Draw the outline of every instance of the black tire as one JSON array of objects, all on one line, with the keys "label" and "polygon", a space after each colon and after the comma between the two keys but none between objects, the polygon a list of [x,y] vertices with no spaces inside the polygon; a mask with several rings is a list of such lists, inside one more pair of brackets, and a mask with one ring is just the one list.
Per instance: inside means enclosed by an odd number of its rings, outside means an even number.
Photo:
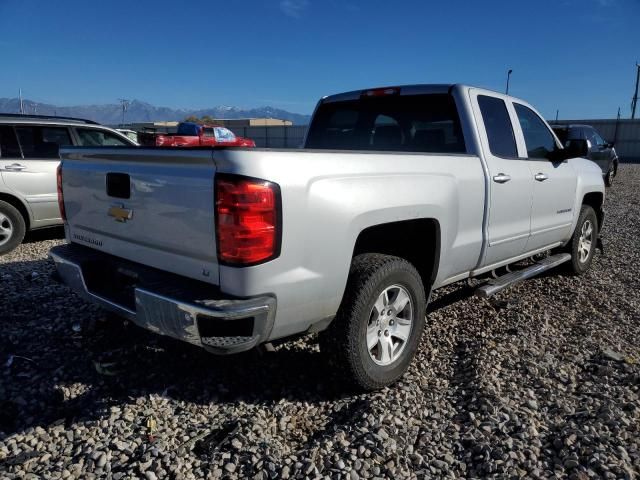
[{"label": "black tire", "polygon": [[604,178],[604,180],[606,187],[610,187],[613,185],[614,181],[615,173],[615,169],[613,165],[612,165],[607,173]]},{"label": "black tire", "polygon": [[[576,275],[582,275],[587,272],[591,265],[596,248],[599,229],[597,217],[595,212],[591,206],[587,205],[582,205],[580,213],[576,227],[570,241],[565,247],[565,251],[571,254],[571,260],[568,265],[570,272]],[[589,221],[592,228],[592,232],[590,236],[590,247],[587,255],[581,254],[581,240],[584,226]]]},{"label": "black tire", "polygon": [[[0,227],[4,227],[0,229],[0,255],[9,253],[20,245],[24,238],[26,230],[26,223],[21,213],[12,205],[4,201],[0,201]],[[2,233],[8,231],[11,233],[5,234]]]},{"label": "black tire", "polygon": [[[357,390],[373,390],[387,386],[397,381],[407,370],[417,350],[424,327],[427,301],[423,284],[420,276],[416,269],[407,261],[397,257],[379,254],[363,254],[355,257],[352,262],[345,293],[336,317],[328,329],[320,335],[321,350],[328,355],[336,373]],[[410,310],[411,322],[407,340],[403,342],[393,336],[393,329],[399,329],[407,308],[383,319],[389,325],[378,327],[369,322],[373,317],[378,318],[374,306],[384,291],[393,292],[397,291],[395,299],[408,296],[411,302],[406,304]],[[377,329],[377,335],[391,346],[391,352],[397,348],[397,358],[393,359],[393,353],[388,357],[389,365],[377,364],[367,345],[367,328]],[[372,349],[382,356],[381,350],[383,343],[379,343]],[[392,297],[388,297],[387,305],[393,307]],[[384,334],[386,338],[382,338],[381,331],[377,328],[385,328]],[[398,316],[394,324],[395,314]]]}]

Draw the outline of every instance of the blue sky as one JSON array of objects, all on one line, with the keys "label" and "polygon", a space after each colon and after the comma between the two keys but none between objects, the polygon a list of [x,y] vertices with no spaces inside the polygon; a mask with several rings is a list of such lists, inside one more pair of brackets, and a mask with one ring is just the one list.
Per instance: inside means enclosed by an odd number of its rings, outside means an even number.
[{"label": "blue sky", "polygon": [[558,108],[562,118],[605,118],[615,116],[618,106],[627,117],[635,79],[635,62],[640,60],[640,0],[563,0],[458,2],[357,0],[166,1],[0,0],[0,97],[15,97],[21,86],[24,96],[35,101],[67,105],[114,102],[121,97],[138,99],[162,106],[196,108],[223,105],[249,107],[269,105],[301,113],[310,113],[320,96],[342,91],[383,85],[463,82],[503,91],[507,69],[512,67],[511,93],[532,102],[546,117],[553,117]]}]

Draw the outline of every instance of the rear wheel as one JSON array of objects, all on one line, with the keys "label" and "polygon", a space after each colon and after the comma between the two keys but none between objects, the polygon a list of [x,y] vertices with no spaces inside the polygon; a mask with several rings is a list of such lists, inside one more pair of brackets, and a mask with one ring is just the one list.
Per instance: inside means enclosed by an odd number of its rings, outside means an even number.
[{"label": "rear wheel", "polygon": [[612,164],[609,170],[605,176],[604,180],[607,187],[611,187],[613,185],[615,174],[615,168]]},{"label": "rear wheel", "polygon": [[583,275],[590,267],[592,262],[596,247],[598,235],[598,222],[596,214],[592,207],[588,205],[583,205],[581,209],[576,228],[570,241],[566,247],[566,251],[571,254],[570,270],[577,275]]},{"label": "rear wheel", "polygon": [[0,255],[8,253],[16,248],[22,241],[24,237],[26,229],[26,225],[24,219],[19,211],[12,205],[4,201],[0,201]]},{"label": "rear wheel", "polygon": [[353,260],[344,297],[337,315],[329,328],[320,337],[321,349],[328,354],[341,376],[358,389],[372,390],[392,384],[402,376],[410,364],[419,344],[425,321],[426,303],[425,291],[419,274],[409,262],[401,258],[378,254],[362,254]]}]

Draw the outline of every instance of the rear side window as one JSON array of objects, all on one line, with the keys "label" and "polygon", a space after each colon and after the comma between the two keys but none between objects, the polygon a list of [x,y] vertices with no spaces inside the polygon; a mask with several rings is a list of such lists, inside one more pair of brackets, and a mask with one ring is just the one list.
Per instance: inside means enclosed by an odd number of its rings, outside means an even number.
[{"label": "rear side window", "polygon": [[228,129],[224,127],[214,127],[215,137],[218,142],[232,142],[236,140],[235,134]]},{"label": "rear side window", "polygon": [[126,141],[111,132],[99,129],[93,129],[75,128],[78,135],[80,145],[89,147],[96,146],[130,146]]},{"label": "rear side window", "polygon": [[59,155],[59,146],[72,145],[68,129],[63,127],[25,126],[16,126],[16,131],[22,150],[24,158],[57,158]]},{"label": "rear side window", "polygon": [[579,127],[557,127],[551,126],[554,132],[560,141],[564,146],[568,146],[570,141],[575,140],[585,139],[586,138],[584,134],[583,129]]},{"label": "rear side window", "polygon": [[12,126],[0,126],[0,158],[21,158],[22,156],[16,135],[14,130]]},{"label": "rear side window", "polygon": [[478,95],[478,102],[487,134],[490,149],[492,154],[499,157],[510,158],[517,158],[517,150],[515,138],[511,122],[505,102],[498,98],[482,95]]},{"label": "rear side window", "polygon": [[322,149],[381,151],[397,151],[435,153],[467,153],[458,113],[454,100],[449,94],[406,95],[395,95],[367,98],[357,100],[325,103],[319,106],[309,131],[306,148]]},{"label": "rear side window", "polygon": [[566,128],[560,128],[552,127],[554,132],[562,144],[565,145],[569,139],[569,130]]},{"label": "rear side window", "polygon": [[604,146],[606,142],[604,140],[594,128],[588,129],[590,134],[589,139],[591,141],[592,145],[603,146]]},{"label": "rear side window", "polygon": [[521,104],[514,103],[514,105],[523,133],[527,150],[528,158],[548,158],[549,154],[556,149],[556,145],[554,137],[545,124],[535,112]]}]

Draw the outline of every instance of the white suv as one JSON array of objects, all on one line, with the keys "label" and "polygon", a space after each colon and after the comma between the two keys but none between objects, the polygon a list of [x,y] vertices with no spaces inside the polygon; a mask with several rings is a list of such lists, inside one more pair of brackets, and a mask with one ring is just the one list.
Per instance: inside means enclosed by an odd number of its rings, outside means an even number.
[{"label": "white suv", "polygon": [[136,146],[135,142],[116,131],[87,120],[59,117],[0,114],[0,255],[11,251],[21,243],[27,231],[62,224],[61,217],[57,201],[56,170],[59,163],[59,147],[63,145],[88,146],[118,146],[127,147]]}]

